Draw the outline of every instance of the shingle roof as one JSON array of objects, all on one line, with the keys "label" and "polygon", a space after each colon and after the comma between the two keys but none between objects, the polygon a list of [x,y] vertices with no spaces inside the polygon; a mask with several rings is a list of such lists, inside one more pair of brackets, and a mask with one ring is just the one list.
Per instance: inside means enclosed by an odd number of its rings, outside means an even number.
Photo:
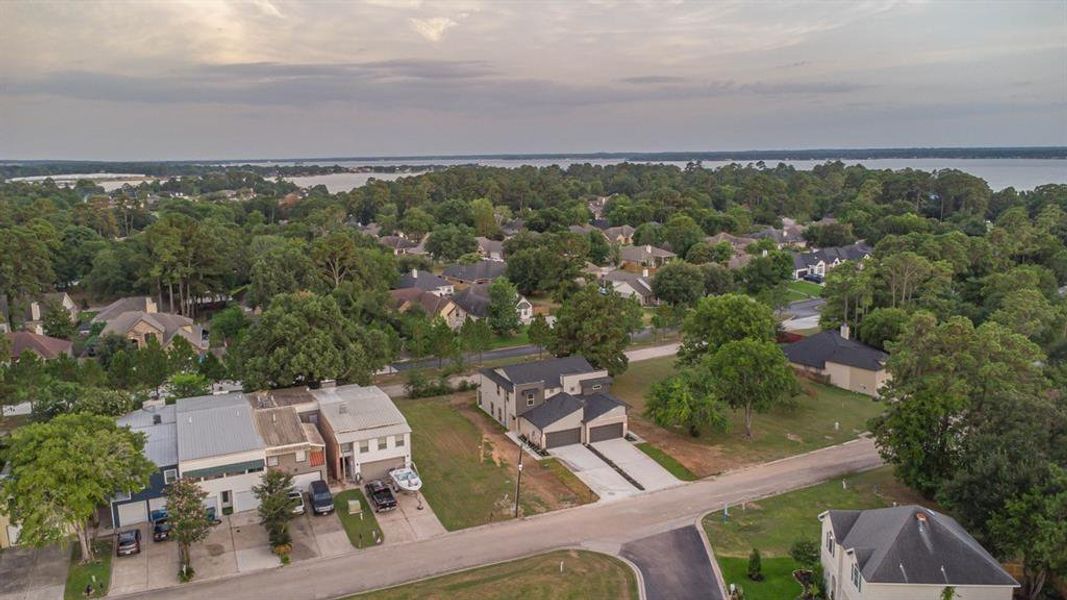
[{"label": "shingle roof", "polygon": [[339,433],[372,430],[387,428],[392,432],[411,432],[406,420],[389,397],[380,388],[373,386],[346,385],[336,387],[316,389],[311,392],[319,402],[322,415],[328,420],[334,432]]},{"label": "shingle roof", "polygon": [[783,351],[790,362],[821,369],[825,367],[827,361],[872,371],[882,370],[888,357],[886,353],[857,341],[844,338],[835,330],[821,332],[794,343],[782,346]]},{"label": "shingle roof", "polygon": [[202,334],[202,328],[190,318],[175,314],[154,312],[136,311],[127,311],[108,320],[101,334],[113,334],[124,335],[140,322],[144,322],[163,333],[161,342],[164,346],[170,343],[175,336],[182,336],[198,349],[207,349]]},{"label": "shingle roof", "polygon": [[480,249],[487,253],[492,253],[503,254],[503,241],[494,240],[484,237],[477,237],[476,240]]},{"label": "shingle roof", "polygon": [[41,335],[27,331],[17,331],[6,334],[11,342],[11,358],[16,359],[26,350],[34,352],[45,359],[53,359],[63,354],[71,355],[72,341]]},{"label": "shingle roof", "polygon": [[415,275],[409,272],[401,276],[397,282],[396,289],[407,288],[416,288],[429,291],[444,286],[451,286],[452,284],[444,279],[428,271],[418,270]]},{"label": "shingle roof", "polygon": [[494,370],[503,374],[511,385],[537,382],[542,381],[548,384],[558,384],[562,375],[584,373],[596,371],[588,361],[583,356],[571,356],[562,358],[548,359],[535,362],[499,367]]},{"label": "shingle roof", "polygon": [[392,249],[408,249],[418,246],[418,242],[414,241],[398,236],[383,236],[378,239],[379,244]]},{"label": "shingle roof", "polygon": [[609,394],[600,393],[582,396],[581,399],[584,404],[584,411],[583,420],[588,422],[619,407],[625,407],[628,405],[619,399]]},{"label": "shingle roof", "polygon": [[265,443],[255,426],[252,415],[253,410],[242,393],[226,394],[179,399],[176,404],[179,460],[186,461],[215,456],[220,456],[265,448]]},{"label": "shingle roof", "polygon": [[816,264],[821,261],[830,265],[836,261],[859,260],[871,254],[873,250],[870,246],[863,242],[858,242],[846,246],[825,248],[809,252],[794,254],[794,266],[798,269],[807,268]]},{"label": "shingle roof", "polygon": [[409,303],[419,305],[425,313],[432,316],[438,314],[452,302],[449,298],[441,297],[429,292],[415,288],[400,288],[402,289],[392,290],[389,293],[393,301],[395,308],[401,308],[405,303]]},{"label": "shingle roof", "polygon": [[488,292],[488,284],[475,284],[455,294],[452,299],[455,303],[467,313],[478,318],[484,318],[488,316],[488,309],[490,302],[490,298]]},{"label": "shingle roof", "polygon": [[308,442],[303,427],[294,407],[279,407],[254,411],[254,416],[256,427],[267,447],[276,447],[300,444]]},{"label": "shingle roof", "polygon": [[148,309],[153,307],[154,303],[148,296],[140,296],[138,297],[132,297],[122,298],[112,303],[101,310],[93,317],[92,322],[106,322],[117,317],[123,313],[133,311],[155,312]]},{"label": "shingle roof", "polygon": [[613,282],[623,282],[627,283],[637,292],[646,297],[653,297],[653,292],[648,279],[639,274],[623,270],[614,270],[604,275],[602,279]]},{"label": "shingle roof", "polygon": [[872,583],[889,583],[898,584],[1018,586],[1016,582],[986,550],[951,517],[919,506],[910,505],[889,508],[860,511],[828,511],[835,538],[847,550],[854,550],[865,581]]},{"label": "shingle roof", "polygon": [[547,427],[563,418],[583,409],[583,404],[581,400],[567,393],[560,393],[549,398],[542,404],[522,414],[521,417],[540,429]]},{"label": "shingle roof", "polygon": [[652,258],[671,258],[677,256],[674,253],[654,246],[624,246],[620,247],[620,258],[625,261],[640,262]]},{"label": "shingle roof", "polygon": [[461,281],[470,282],[484,280],[493,280],[503,275],[507,268],[506,263],[499,261],[482,260],[471,264],[455,264],[445,267],[443,271],[443,276]]}]

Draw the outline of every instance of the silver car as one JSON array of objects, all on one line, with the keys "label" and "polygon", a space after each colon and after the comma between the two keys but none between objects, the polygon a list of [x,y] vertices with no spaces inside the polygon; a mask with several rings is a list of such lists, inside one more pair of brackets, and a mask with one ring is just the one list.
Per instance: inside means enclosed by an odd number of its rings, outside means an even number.
[{"label": "silver car", "polygon": [[293,514],[305,514],[305,506],[302,493],[297,490],[293,489],[288,492],[288,497],[295,500],[295,504],[292,510]]}]

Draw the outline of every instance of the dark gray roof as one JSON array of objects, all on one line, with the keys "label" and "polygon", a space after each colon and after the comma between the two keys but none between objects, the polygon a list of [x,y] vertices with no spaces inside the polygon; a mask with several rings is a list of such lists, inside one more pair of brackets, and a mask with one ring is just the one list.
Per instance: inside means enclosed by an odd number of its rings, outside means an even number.
[{"label": "dark gray roof", "polygon": [[455,264],[447,266],[443,271],[445,277],[467,282],[486,280],[492,280],[503,275],[506,270],[506,262],[483,260],[478,262],[470,264]]},{"label": "dark gray roof", "polygon": [[642,275],[619,269],[610,272],[604,275],[602,279],[613,282],[626,282],[637,292],[643,296],[650,297],[654,295],[648,278],[642,276]]},{"label": "dark gray roof", "polygon": [[827,264],[832,264],[837,261],[860,260],[871,254],[873,250],[870,246],[863,242],[858,242],[846,246],[825,248],[809,252],[794,254],[794,266],[798,269],[808,268],[821,261]]},{"label": "dark gray roof", "polygon": [[418,270],[416,276],[409,272],[401,276],[396,284],[395,289],[410,288],[416,288],[429,291],[444,286],[451,286],[452,284],[444,279],[428,271]]},{"label": "dark gray roof", "polygon": [[619,399],[609,394],[598,393],[580,397],[584,403],[584,411],[583,420],[588,422],[621,406],[626,408],[627,404]]},{"label": "dark gray roof", "polygon": [[484,318],[488,316],[488,309],[490,302],[487,284],[475,284],[455,294],[452,299],[454,303],[462,308],[466,313],[479,318]]},{"label": "dark gray roof", "polygon": [[578,411],[582,410],[583,404],[581,400],[567,393],[560,393],[548,399],[542,404],[521,415],[526,420],[538,428],[542,429]]},{"label": "dark gray roof", "polygon": [[847,550],[854,550],[865,581],[872,583],[951,585],[1019,586],[1016,582],[986,550],[951,517],[919,506],[911,505],[863,511],[828,511],[835,538]]},{"label": "dark gray roof", "polygon": [[794,343],[782,346],[783,351],[790,362],[820,369],[824,368],[827,361],[872,371],[882,370],[888,357],[886,353],[857,341],[844,338],[835,330],[821,332]]},{"label": "dark gray roof", "polygon": [[562,375],[592,372],[596,370],[583,356],[570,356],[561,358],[548,359],[540,361],[500,367],[495,370],[503,373],[512,384],[522,384],[542,381],[548,383],[558,384]]}]

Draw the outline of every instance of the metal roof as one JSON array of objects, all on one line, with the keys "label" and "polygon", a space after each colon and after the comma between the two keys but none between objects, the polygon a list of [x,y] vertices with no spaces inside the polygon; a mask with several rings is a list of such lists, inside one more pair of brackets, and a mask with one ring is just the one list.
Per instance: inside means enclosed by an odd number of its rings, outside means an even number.
[{"label": "metal roof", "polygon": [[[327,420],[335,434],[374,430],[376,434],[410,433],[411,429],[406,420],[390,398],[379,387],[372,386],[347,385],[317,389],[311,392],[319,402],[321,415]],[[388,428],[388,432],[377,431],[383,428]]]},{"label": "metal roof", "polygon": [[159,467],[166,467],[178,464],[178,452],[176,426],[176,413],[174,404],[158,407],[138,410],[120,417],[116,421],[119,426],[125,426],[136,432],[144,433],[146,437],[146,442],[143,453],[146,457]]},{"label": "metal roof", "polygon": [[221,456],[265,448],[265,442],[255,427],[252,409],[244,395],[239,393],[178,399],[176,406],[179,461],[185,461],[214,456]]}]

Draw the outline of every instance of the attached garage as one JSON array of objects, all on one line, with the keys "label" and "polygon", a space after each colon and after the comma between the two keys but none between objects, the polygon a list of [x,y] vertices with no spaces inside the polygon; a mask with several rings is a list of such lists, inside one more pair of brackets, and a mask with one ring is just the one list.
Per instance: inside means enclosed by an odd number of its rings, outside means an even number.
[{"label": "attached garage", "polygon": [[125,527],[149,521],[148,520],[147,502],[143,501],[136,501],[123,504],[117,506],[117,511],[118,521],[115,527]]},{"label": "attached garage", "polygon": [[322,478],[321,474],[317,471],[316,472],[300,474],[293,477],[293,485],[295,489],[302,491],[306,491],[308,488],[311,482],[321,480]]},{"label": "attached garage", "polygon": [[234,495],[234,512],[240,512],[257,509],[260,504],[251,490],[245,490],[243,491],[237,491]]},{"label": "attached garage", "polygon": [[364,482],[381,479],[386,479],[390,470],[394,468],[402,467],[406,465],[406,460],[403,456],[389,459],[364,463],[360,464],[360,472]]},{"label": "attached garage", "polygon": [[589,443],[593,443],[623,437],[624,433],[624,427],[622,422],[605,425],[592,427],[589,428]]},{"label": "attached garage", "polygon": [[562,446],[581,443],[581,427],[577,428],[569,429],[545,433],[544,436],[545,441],[544,446],[547,449]]}]

